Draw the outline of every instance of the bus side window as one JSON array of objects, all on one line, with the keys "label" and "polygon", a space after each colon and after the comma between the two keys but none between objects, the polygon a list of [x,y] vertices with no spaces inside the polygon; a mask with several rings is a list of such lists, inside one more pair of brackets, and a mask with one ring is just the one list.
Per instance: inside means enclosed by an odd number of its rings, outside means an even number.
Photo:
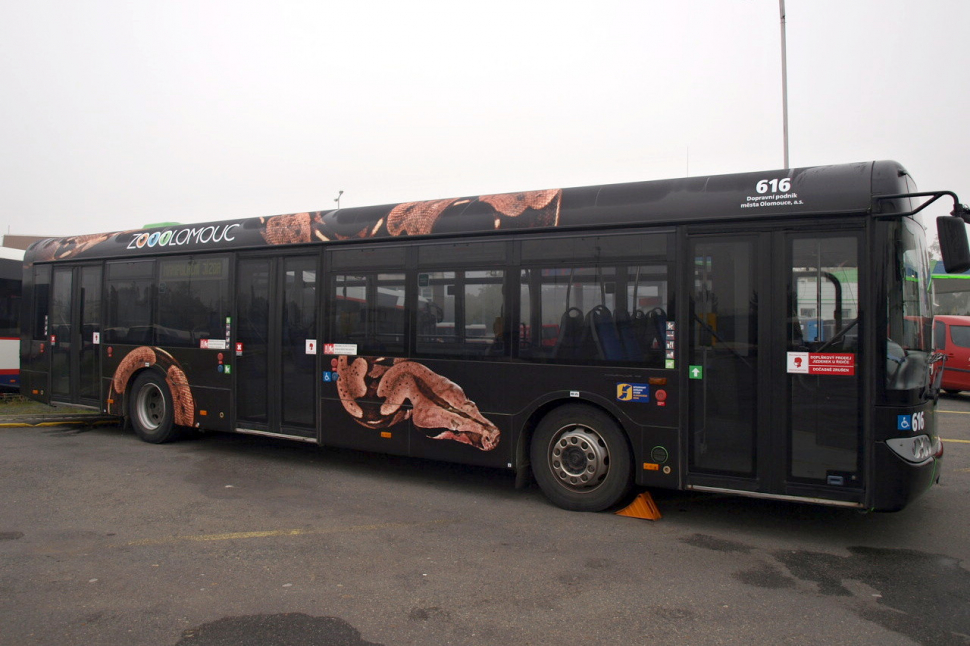
[{"label": "bus side window", "polygon": [[184,257],[159,261],[159,284],[157,298],[156,342],[163,345],[181,347],[198,347],[202,339],[220,339],[225,337],[229,303],[228,259],[221,257]]},{"label": "bus side window", "polygon": [[331,277],[331,328],[334,342],[356,345],[358,355],[402,354],[405,348],[404,337],[406,326],[405,293],[405,279],[403,273],[356,272],[352,274],[339,274]]},{"label": "bus side window", "polygon": [[648,367],[663,367],[666,354],[666,329],[669,308],[666,265],[635,265],[618,264],[609,266],[566,267],[562,266],[523,269],[520,276],[520,357],[558,362],[604,362],[633,364]]},{"label": "bus side window", "polygon": [[417,324],[415,350],[418,354],[439,357],[496,359],[509,356],[514,323],[510,319],[511,308],[506,301],[506,269],[511,247],[507,241],[465,241],[461,242],[434,242],[418,245],[416,257]]},{"label": "bus side window", "polygon": [[418,291],[419,322],[416,349],[417,353],[471,358],[507,356],[510,348],[511,331],[504,298],[505,271],[501,269],[481,269],[460,271],[420,271],[418,278]]},{"label": "bus side window", "polygon": [[152,295],[154,291],[155,260],[146,261],[116,262],[108,263],[107,317],[104,342],[109,343],[125,343],[135,345],[148,345],[154,343],[153,324],[154,315]]}]

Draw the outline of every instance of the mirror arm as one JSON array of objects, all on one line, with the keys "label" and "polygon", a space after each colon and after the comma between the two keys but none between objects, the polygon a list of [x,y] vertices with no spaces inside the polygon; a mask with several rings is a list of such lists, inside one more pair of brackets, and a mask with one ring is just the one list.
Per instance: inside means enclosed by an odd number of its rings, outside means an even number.
[{"label": "mirror arm", "polygon": [[874,208],[874,214],[878,217],[901,217],[914,215],[944,196],[948,196],[952,198],[955,206],[951,212],[951,216],[959,217],[967,223],[970,223],[970,208],[960,203],[959,198],[956,194],[950,191],[938,191],[936,192],[923,192],[873,196],[873,201],[874,205],[880,202],[896,199],[907,198],[928,197],[932,197],[921,205],[909,212],[879,215],[880,208]]}]

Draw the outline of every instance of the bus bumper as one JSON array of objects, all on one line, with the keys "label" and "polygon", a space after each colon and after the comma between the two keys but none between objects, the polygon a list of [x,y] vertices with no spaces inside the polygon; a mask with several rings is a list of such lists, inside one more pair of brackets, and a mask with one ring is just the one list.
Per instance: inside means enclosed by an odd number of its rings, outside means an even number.
[{"label": "bus bumper", "polygon": [[869,507],[876,511],[898,511],[927,491],[931,486],[939,481],[942,467],[943,446],[940,439],[927,436],[893,439],[876,443],[873,470],[874,476]]}]

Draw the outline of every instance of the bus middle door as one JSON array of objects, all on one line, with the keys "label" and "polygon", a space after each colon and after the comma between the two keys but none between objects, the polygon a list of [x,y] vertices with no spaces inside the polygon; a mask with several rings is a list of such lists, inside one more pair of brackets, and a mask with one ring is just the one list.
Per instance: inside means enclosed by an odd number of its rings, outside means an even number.
[{"label": "bus middle door", "polygon": [[312,256],[246,257],[239,259],[236,276],[236,317],[234,326],[236,361],[235,410],[237,429],[316,440],[317,372],[317,255]]}]

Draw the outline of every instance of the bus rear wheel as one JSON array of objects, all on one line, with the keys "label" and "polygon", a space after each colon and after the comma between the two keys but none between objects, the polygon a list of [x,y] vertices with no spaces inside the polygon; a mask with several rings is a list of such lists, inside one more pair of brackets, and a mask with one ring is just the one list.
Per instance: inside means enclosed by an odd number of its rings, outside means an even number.
[{"label": "bus rear wheel", "polygon": [[531,463],[535,478],[545,495],[555,504],[567,510],[595,512],[605,510],[622,502],[631,490],[633,477],[631,453],[625,435],[615,421],[598,409],[580,405],[569,405],[558,408],[545,417],[537,427],[531,446]]},{"label": "bus rear wheel", "polygon": [[158,444],[173,440],[176,436],[176,428],[174,424],[174,407],[171,393],[167,383],[160,375],[150,371],[144,371],[136,378],[131,388],[129,403],[129,415],[136,434],[144,441]]}]

